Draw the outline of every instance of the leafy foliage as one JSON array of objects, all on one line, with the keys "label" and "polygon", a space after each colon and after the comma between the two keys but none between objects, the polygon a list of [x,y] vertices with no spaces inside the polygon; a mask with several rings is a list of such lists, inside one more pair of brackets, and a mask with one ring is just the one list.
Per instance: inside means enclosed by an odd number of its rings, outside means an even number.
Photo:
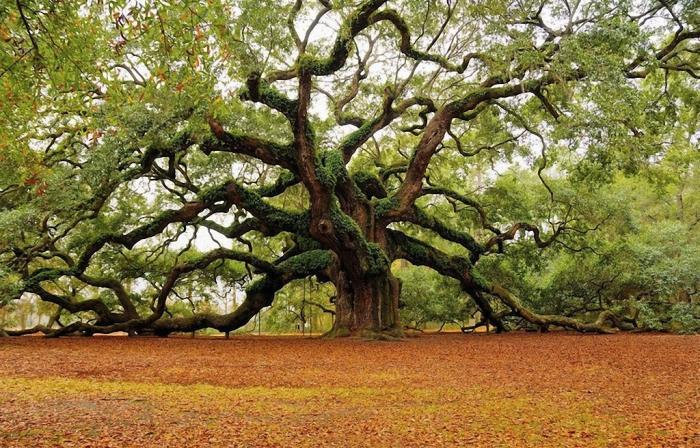
[{"label": "leafy foliage", "polygon": [[431,323],[441,327],[447,324],[456,324],[461,327],[466,326],[477,310],[455,281],[446,278],[426,268],[410,266],[402,268],[398,271],[398,275],[403,285],[401,292],[401,309],[402,321],[407,325],[420,329]]},{"label": "leafy foliage", "polygon": [[[434,269],[435,273],[413,268],[395,274],[404,279],[404,318],[418,322],[459,320],[475,309],[500,331],[522,324],[604,332],[630,327],[694,332],[698,317],[698,141],[700,20],[696,1],[648,2],[643,0],[559,2],[365,0],[361,2],[149,1],[67,2],[20,0],[0,6],[0,304],[7,313],[17,301],[40,301],[47,309],[35,330],[50,334],[127,332],[160,335],[209,328],[227,332],[240,328],[281,297],[279,308],[270,312],[270,328],[288,327],[283,309],[300,314],[298,295],[283,292],[288,283],[311,278],[336,291],[334,328],[338,334],[400,334],[397,283],[390,267],[397,258]],[[244,289],[245,299],[229,309],[229,294]]]}]

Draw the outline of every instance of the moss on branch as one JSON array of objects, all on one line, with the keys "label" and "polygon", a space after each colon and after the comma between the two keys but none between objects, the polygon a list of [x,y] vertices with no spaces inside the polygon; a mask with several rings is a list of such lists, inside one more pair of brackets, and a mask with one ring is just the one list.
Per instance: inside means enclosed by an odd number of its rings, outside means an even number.
[{"label": "moss on branch", "polygon": [[345,162],[342,156],[342,153],[336,150],[328,150],[317,156],[316,173],[320,183],[332,191],[339,182],[347,178],[347,171],[345,166]]},{"label": "moss on branch", "polygon": [[254,72],[247,78],[246,87],[239,92],[239,97],[243,100],[247,100],[264,104],[273,109],[283,114],[289,120],[293,122],[295,117],[298,106],[298,102],[289,98],[269,84],[268,82],[261,78],[260,73]]},{"label": "moss on branch", "polygon": [[362,170],[352,174],[351,178],[355,184],[365,197],[365,198],[370,199],[374,197],[381,199],[386,198],[387,194],[386,189],[378,177],[373,172]]}]

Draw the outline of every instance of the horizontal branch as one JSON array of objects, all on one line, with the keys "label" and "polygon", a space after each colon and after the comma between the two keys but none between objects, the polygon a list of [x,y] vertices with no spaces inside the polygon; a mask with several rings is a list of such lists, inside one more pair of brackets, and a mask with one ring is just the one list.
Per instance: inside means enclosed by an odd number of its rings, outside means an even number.
[{"label": "horizontal branch", "polygon": [[292,144],[280,144],[244,134],[238,134],[226,131],[220,123],[211,117],[209,123],[211,129],[216,138],[214,139],[209,139],[202,143],[201,148],[202,152],[208,155],[214,152],[226,152],[247,155],[258,159],[270,165],[280,166],[294,172],[296,168],[294,161]]},{"label": "horizontal branch", "polygon": [[512,225],[509,229],[494,236],[484,244],[484,249],[488,250],[492,247],[508,240],[513,240],[519,231],[527,231],[533,233],[533,238],[537,247],[542,248],[548,247],[554,243],[559,235],[563,233],[566,228],[564,225],[559,225],[549,237],[545,239],[542,239],[540,230],[537,226],[527,223],[521,222]]},{"label": "horizontal branch", "polygon": [[422,190],[421,195],[441,195],[458,201],[465,205],[470,207],[476,211],[479,216],[480,222],[483,228],[487,229],[499,235],[500,230],[493,226],[490,222],[483,206],[477,201],[454,191],[443,187],[424,187]]},{"label": "horizontal branch", "polygon": [[472,236],[466,232],[452,228],[444,223],[440,220],[428,214],[415,206],[409,213],[405,214],[401,220],[410,222],[422,227],[433,231],[446,240],[457,243],[471,252],[472,256],[476,258],[485,251]]}]

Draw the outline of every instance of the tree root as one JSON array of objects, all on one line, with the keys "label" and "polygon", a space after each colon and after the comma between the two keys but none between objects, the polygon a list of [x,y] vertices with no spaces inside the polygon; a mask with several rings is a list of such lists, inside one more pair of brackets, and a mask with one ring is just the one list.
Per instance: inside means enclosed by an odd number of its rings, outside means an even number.
[{"label": "tree root", "polygon": [[345,328],[334,328],[323,334],[322,338],[326,339],[345,338],[369,340],[395,341],[405,339],[405,334],[401,328],[390,328],[382,330],[360,329],[355,331]]}]

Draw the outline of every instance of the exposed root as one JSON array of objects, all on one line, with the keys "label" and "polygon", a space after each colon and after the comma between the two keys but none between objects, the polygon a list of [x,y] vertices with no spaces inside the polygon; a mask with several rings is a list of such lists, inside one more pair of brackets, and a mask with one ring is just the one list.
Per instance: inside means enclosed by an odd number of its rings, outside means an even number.
[{"label": "exposed root", "polygon": [[347,328],[333,328],[321,337],[325,339],[348,338],[370,340],[393,341],[401,340],[405,338],[405,334],[401,328],[390,328],[379,331],[368,329],[360,329],[353,331]]}]

